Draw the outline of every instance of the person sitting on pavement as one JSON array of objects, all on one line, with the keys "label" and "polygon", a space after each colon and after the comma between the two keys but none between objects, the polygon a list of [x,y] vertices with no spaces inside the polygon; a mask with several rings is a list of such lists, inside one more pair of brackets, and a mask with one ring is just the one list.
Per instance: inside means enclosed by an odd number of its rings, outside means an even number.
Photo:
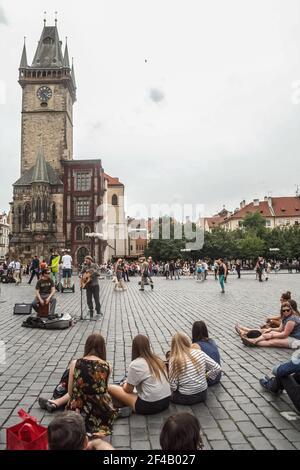
[{"label": "person sitting on pavement", "polygon": [[67,411],[55,417],[48,426],[48,446],[49,450],[56,450],[54,451],[63,450],[114,450],[114,448],[108,443],[100,439],[96,439],[89,442],[86,430],[84,418],[79,414],[73,411]]},{"label": "person sitting on pavement", "polygon": [[32,304],[33,309],[39,314],[39,306],[48,305],[50,304],[48,316],[50,318],[55,316],[56,299],[54,297],[56,292],[55,288],[54,283],[50,277],[50,270],[47,268],[42,271],[41,275],[41,279],[39,279],[36,285],[35,291],[36,295],[35,299]]},{"label": "person sitting on pavement", "polygon": [[[139,334],[133,339],[132,346],[132,361],[129,366],[126,380],[122,386],[116,385],[109,385],[109,392],[115,401],[132,410],[137,414],[148,415],[159,413],[163,411],[169,407],[170,398],[171,392],[167,376],[167,372],[163,361],[151,351],[149,340],[146,336]],[[136,392],[133,391],[136,387]]]},{"label": "person sitting on pavement", "polygon": [[167,418],[163,425],[160,435],[160,446],[163,451],[193,451],[202,450],[204,446],[202,441],[200,424],[198,419],[194,415],[187,413],[178,413]]},{"label": "person sitting on pavement", "polygon": [[[278,317],[269,318],[270,322],[263,325],[259,328],[253,329],[246,327],[241,326],[238,324],[236,324],[235,329],[239,336],[246,336],[250,338],[258,337],[259,336],[264,333],[270,332],[270,328],[278,328],[281,324],[283,317],[281,313],[280,316]],[[291,299],[287,301],[290,305],[295,315],[300,317],[300,312],[299,314],[297,303],[295,300]],[[280,319],[280,321],[276,320]]]},{"label": "person sitting on pavement", "polygon": [[300,317],[295,314],[289,302],[284,302],[281,307],[282,321],[280,328],[270,328],[264,331],[264,333],[257,337],[252,339],[245,336],[241,336],[242,342],[247,346],[272,347],[276,347],[296,349],[300,347]]},{"label": "person sitting on pavement", "polygon": [[278,366],[274,367],[273,371],[274,377],[271,378],[267,377],[260,379],[260,383],[263,388],[269,392],[276,395],[280,393],[285,390],[298,412],[300,412],[300,348],[292,354],[291,360]]},{"label": "person sitting on pavement", "polygon": [[[275,315],[277,316],[269,317],[266,319],[266,323],[260,328],[272,328],[279,327],[282,319],[280,315]],[[292,292],[288,291],[284,293],[282,293],[280,300],[281,304],[284,302],[292,300],[291,299],[291,293]]]},{"label": "person sitting on pavement", "polygon": [[50,400],[40,397],[39,402],[40,407],[46,409],[51,412],[65,406],[70,410],[78,411],[85,419],[86,428],[88,433],[102,436],[111,434],[114,420],[117,415],[117,411],[113,406],[111,398],[108,392],[108,381],[112,370],[110,365],[106,360],[106,348],[104,338],[99,334],[96,333],[89,336],[86,341],[83,358],[71,362],[70,366],[68,382],[68,393],[59,398]]},{"label": "person sitting on pavement", "polygon": [[172,339],[169,366],[169,379],[172,392],[171,399],[173,403],[185,405],[190,405],[206,401],[207,395],[207,379],[215,380],[221,371],[221,366],[217,363],[201,350],[192,347],[192,343],[188,336],[184,333],[178,332]]},{"label": "person sitting on pavement", "polygon": [[[197,321],[193,323],[192,332],[192,339],[193,347],[198,346],[200,349],[217,363],[221,366],[220,354],[217,346],[214,340],[210,339],[208,332],[207,327],[204,321]],[[207,380],[208,386],[214,385],[220,382],[221,376],[221,371],[215,379],[208,378]]]}]

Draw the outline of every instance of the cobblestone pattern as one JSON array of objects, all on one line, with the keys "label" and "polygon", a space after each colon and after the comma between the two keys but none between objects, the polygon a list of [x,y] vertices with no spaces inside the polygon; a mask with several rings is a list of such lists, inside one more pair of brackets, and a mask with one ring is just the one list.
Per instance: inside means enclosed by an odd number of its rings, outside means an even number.
[{"label": "cobblestone pattern", "polygon": [[[154,291],[139,292],[136,278],[132,278],[125,292],[113,292],[112,281],[101,281],[101,300],[104,317],[96,322],[84,321],[65,331],[49,331],[21,328],[24,316],[12,315],[14,302],[32,301],[35,288],[24,283],[19,287],[12,285],[2,286],[1,298],[7,302],[0,304],[0,339],[6,343],[7,362],[0,367],[0,449],[5,448],[5,428],[19,422],[17,411],[21,408],[26,409],[40,420],[46,426],[54,416],[39,408],[37,400],[39,395],[50,396],[70,360],[82,356],[85,340],[93,331],[99,331],[106,337],[108,358],[113,366],[113,380],[119,380],[124,376],[131,359],[131,343],[134,336],[139,333],[147,334],[156,353],[162,357],[170,348],[170,340],[175,331],[184,331],[190,335],[193,321],[201,319],[206,322],[211,336],[217,343],[221,352],[223,375],[221,383],[209,389],[207,403],[189,407],[173,405],[164,413],[147,417],[135,415],[116,421],[111,442],[118,449],[159,449],[159,432],[164,419],[175,412],[186,411],[193,413],[200,419],[206,449],[300,449],[300,418],[290,422],[280,414],[284,411],[295,411],[286,394],[275,397],[262,390],[257,380],[270,372],[273,366],[290,358],[292,351],[284,349],[246,348],[234,331],[235,322],[251,327],[261,325],[266,316],[276,314],[279,310],[279,299],[282,292],[290,289],[296,301],[299,281],[298,275],[273,275],[268,283],[259,284],[252,275],[238,280],[233,276],[228,279],[225,295],[221,295],[218,283],[211,278],[204,283],[198,283],[192,279],[168,280],[156,278]],[[75,294],[57,294],[58,310],[80,317],[80,293],[78,287]]]}]

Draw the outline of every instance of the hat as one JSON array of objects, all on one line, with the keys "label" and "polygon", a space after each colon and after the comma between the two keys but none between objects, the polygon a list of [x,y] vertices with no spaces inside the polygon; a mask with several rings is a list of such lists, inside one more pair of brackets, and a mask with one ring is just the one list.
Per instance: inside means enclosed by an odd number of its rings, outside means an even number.
[{"label": "hat", "polygon": [[85,259],[87,259],[91,261],[93,261],[93,258],[89,255],[85,256]]}]

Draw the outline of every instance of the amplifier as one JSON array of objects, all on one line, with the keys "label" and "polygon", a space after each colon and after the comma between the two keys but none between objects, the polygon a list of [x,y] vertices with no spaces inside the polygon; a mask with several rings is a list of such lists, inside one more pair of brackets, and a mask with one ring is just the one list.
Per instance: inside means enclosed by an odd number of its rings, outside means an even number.
[{"label": "amplifier", "polygon": [[32,304],[18,303],[17,302],[14,306],[14,310],[13,312],[14,314],[25,315],[30,315],[32,311]]}]

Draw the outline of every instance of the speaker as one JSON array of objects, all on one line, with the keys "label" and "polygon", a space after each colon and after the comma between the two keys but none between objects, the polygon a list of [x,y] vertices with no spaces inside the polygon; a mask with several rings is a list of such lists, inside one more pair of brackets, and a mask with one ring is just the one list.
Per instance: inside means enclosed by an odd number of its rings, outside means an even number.
[{"label": "speaker", "polygon": [[30,315],[32,311],[32,304],[18,303],[17,302],[14,306],[14,310],[13,313],[19,315]]}]

